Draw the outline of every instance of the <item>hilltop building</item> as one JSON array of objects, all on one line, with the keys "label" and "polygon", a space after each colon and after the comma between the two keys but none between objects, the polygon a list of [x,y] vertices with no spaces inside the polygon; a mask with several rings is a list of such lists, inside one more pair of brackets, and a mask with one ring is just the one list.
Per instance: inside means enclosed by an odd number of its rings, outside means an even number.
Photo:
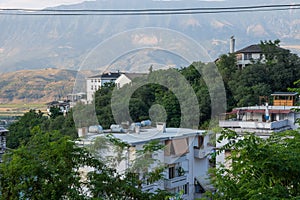
[{"label": "hilltop building", "polygon": [[94,93],[99,89],[106,83],[110,83],[110,82],[114,83],[115,82],[117,78],[121,76],[121,73],[119,72],[108,72],[99,75],[88,77],[86,81],[87,89],[87,103],[92,103],[92,102],[94,98]]},{"label": "hilltop building", "polygon": [[115,83],[117,88],[121,88],[125,85],[127,84],[131,84],[134,79],[137,78],[148,75],[145,73],[123,73],[116,79]]},{"label": "hilltop building", "polygon": [[[130,145],[128,149],[123,152],[125,158],[116,168],[118,172],[122,173],[131,166],[132,162],[135,158],[136,151],[143,149],[144,145],[153,140],[158,140],[160,144],[165,145],[164,149],[155,152],[152,156],[157,161],[148,167],[148,171],[162,164],[167,167],[164,172],[164,180],[161,180],[152,184],[142,184],[142,190],[153,192],[158,189],[166,190],[173,193],[183,192],[182,199],[187,200],[192,200],[201,197],[206,190],[213,190],[213,188],[210,184],[208,178],[208,170],[210,166],[209,156],[213,148],[209,141],[210,136],[204,132],[206,131],[180,128],[165,128],[165,123],[157,124],[157,128],[139,128],[134,131],[129,131],[114,133],[111,134],[116,138]],[[98,137],[105,137],[106,133],[105,132],[101,134],[89,133],[84,137],[82,139],[82,144],[88,144]]]},{"label": "hilltop building", "polygon": [[[237,67],[240,69],[242,69],[247,66],[259,61],[263,63],[265,62],[265,56],[260,44],[253,44],[236,51],[235,50],[235,39],[233,35],[230,40],[230,52],[228,53],[233,53],[236,55],[237,61]],[[280,50],[284,50],[284,49],[280,47],[276,47],[276,49]]]}]

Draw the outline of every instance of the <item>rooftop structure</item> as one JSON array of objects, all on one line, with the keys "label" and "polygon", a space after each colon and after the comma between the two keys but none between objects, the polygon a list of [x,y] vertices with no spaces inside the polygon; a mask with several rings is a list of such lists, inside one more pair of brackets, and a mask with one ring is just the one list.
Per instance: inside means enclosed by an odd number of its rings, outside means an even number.
[{"label": "rooftop structure", "polygon": [[[265,138],[269,137],[271,133],[276,132],[281,132],[287,130],[296,129],[300,126],[294,122],[300,117],[300,111],[299,113],[300,106],[296,106],[296,100],[297,93],[283,92],[276,92],[271,95],[274,99],[273,100],[273,105],[268,105],[268,102],[264,105],[258,106],[254,106],[235,108],[230,112],[220,116],[219,125],[222,128],[228,128],[240,134],[242,139],[244,133],[254,133],[260,137]],[[216,161],[218,167],[218,163],[225,163],[225,158],[230,155],[230,148],[228,150],[217,155]],[[224,140],[216,144],[216,148],[219,148],[226,144],[228,141]]]}]

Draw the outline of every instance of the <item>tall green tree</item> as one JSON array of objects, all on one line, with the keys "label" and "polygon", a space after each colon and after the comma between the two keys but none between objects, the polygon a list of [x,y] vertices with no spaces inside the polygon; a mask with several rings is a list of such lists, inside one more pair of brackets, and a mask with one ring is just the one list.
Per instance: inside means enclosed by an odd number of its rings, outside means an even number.
[{"label": "tall green tree", "polygon": [[69,137],[63,136],[58,131],[48,132],[42,132],[38,126],[30,130],[32,135],[27,143],[22,145],[17,149],[8,151],[4,158],[3,163],[0,164],[0,199],[61,199],[65,198],[78,199],[84,199],[79,169],[87,164],[89,159],[88,153],[83,149],[78,147],[71,141]]},{"label": "tall green tree", "polygon": [[[62,135],[59,131],[52,131],[48,132],[42,131],[38,126],[31,129],[32,136],[26,144],[22,144],[18,149],[8,151],[5,155],[2,163],[0,163],[0,199],[6,200],[29,199],[51,199],[55,200],[60,199],[93,199],[97,199],[101,200],[106,199],[112,200],[129,199],[141,199],[146,200],[159,199],[166,199],[170,194],[165,191],[160,190],[155,193],[144,191],[140,188],[140,180],[136,173],[128,171],[124,174],[119,174],[115,169],[110,167],[100,159],[96,158],[83,147],[78,147],[70,137]],[[154,173],[148,176],[149,180],[154,181],[162,178]],[[90,169],[88,172],[82,169]]]},{"label": "tall green tree", "polygon": [[216,194],[210,194],[213,199],[227,200],[232,199],[248,200],[265,199],[300,199],[300,135],[298,131],[288,131],[280,133],[274,133],[268,139],[263,139],[253,134],[245,134],[242,140],[239,135],[233,131],[229,130],[224,130],[218,141],[224,139],[228,139],[229,143],[223,146],[219,151],[231,149],[231,156],[227,158],[231,162],[231,167],[219,166],[213,174],[213,181],[217,190]]},{"label": "tall green tree", "polygon": [[43,124],[46,120],[47,122],[47,117],[42,115],[44,114],[40,111],[30,110],[30,111],[26,113],[17,121],[9,126],[9,133],[7,137],[7,147],[12,148],[16,148],[22,144],[22,143],[26,143],[28,142],[31,135],[30,130],[34,127]]}]

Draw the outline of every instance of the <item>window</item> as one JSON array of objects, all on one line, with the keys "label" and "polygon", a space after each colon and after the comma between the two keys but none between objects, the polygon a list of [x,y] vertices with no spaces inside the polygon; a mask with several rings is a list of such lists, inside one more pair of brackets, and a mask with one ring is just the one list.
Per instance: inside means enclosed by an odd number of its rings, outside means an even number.
[{"label": "window", "polygon": [[196,136],[194,143],[194,148],[198,149],[203,148],[204,138],[202,135],[197,135],[199,136]]},{"label": "window", "polygon": [[169,179],[175,178],[175,165],[169,165]]},{"label": "window", "polygon": [[245,54],[244,55],[244,60],[248,60],[252,59],[252,54],[251,53],[247,53]]},{"label": "window", "polygon": [[197,180],[195,180],[195,193],[205,193],[205,190]]},{"label": "window", "polygon": [[188,194],[189,192],[189,183],[186,184],[181,186],[180,186],[176,189],[178,193],[181,192],[184,194]]}]

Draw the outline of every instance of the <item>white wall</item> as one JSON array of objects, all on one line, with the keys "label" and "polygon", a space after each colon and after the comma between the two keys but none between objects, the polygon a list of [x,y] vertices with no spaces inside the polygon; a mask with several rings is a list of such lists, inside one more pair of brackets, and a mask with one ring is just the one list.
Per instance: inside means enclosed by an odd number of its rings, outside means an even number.
[{"label": "white wall", "polygon": [[121,88],[126,84],[132,83],[131,82],[131,80],[124,74],[122,74],[115,82],[117,87],[120,88]]}]

